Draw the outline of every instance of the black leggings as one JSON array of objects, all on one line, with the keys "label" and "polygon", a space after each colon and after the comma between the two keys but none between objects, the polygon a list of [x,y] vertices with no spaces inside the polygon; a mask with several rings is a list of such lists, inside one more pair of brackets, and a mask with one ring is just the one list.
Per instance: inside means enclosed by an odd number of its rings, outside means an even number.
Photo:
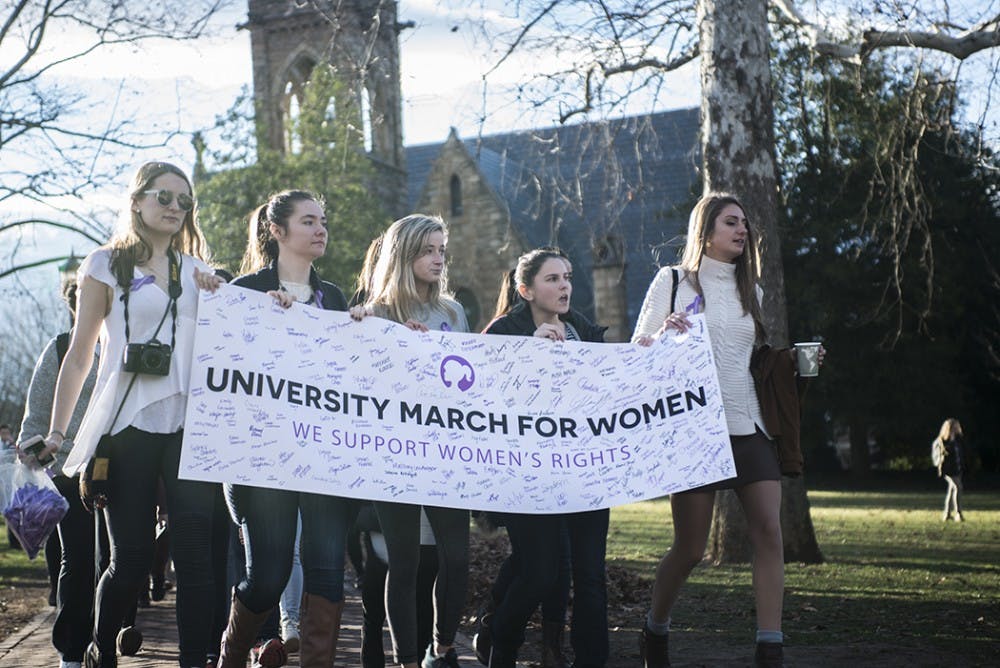
[{"label": "black leggings", "polygon": [[182,666],[205,665],[207,650],[217,639],[212,638],[215,587],[211,557],[213,508],[216,496],[215,484],[177,479],[182,433],[156,434],[130,427],[111,438],[108,503],[104,511],[111,540],[111,564],[98,583],[94,638],[103,655],[114,656],[116,635],[129,608],[134,603],[139,587],[146,583],[152,560],[157,484],[161,475],[166,489],[171,537],[171,552],[177,575],[176,610],[180,652],[179,661]]},{"label": "black leggings", "polygon": [[[420,662],[422,650],[417,643],[417,581],[420,558],[420,506],[415,505],[376,501],[375,505],[385,541],[388,555],[388,573],[385,594],[386,608],[393,645],[395,664]],[[469,512],[465,510],[423,506],[435,537],[438,560],[438,571],[434,589],[435,617],[434,640],[441,645],[453,645],[463,609],[468,576],[469,528]]]}]

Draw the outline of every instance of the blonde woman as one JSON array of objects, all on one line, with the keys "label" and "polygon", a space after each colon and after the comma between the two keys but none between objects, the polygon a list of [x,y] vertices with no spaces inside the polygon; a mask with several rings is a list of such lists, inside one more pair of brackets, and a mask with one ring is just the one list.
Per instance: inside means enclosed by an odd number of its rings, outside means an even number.
[{"label": "blonde woman", "polygon": [[[422,668],[457,668],[457,656],[453,646],[464,602],[468,573],[469,514],[464,510],[424,506],[438,550],[439,570],[434,589],[435,613],[433,640],[425,650],[417,646],[417,577],[421,539],[420,506],[388,502],[375,502],[388,553],[388,575],[386,589],[386,607],[396,663],[407,668],[415,668],[423,655]],[[384,234],[376,263],[368,284],[360,287],[370,290],[365,305],[352,308],[352,316],[359,317],[370,314],[400,323],[415,331],[469,331],[463,307],[449,296],[447,286],[446,255],[447,229],[440,217],[414,214],[395,221]]]},{"label": "blonde woman", "polygon": [[958,522],[965,521],[962,511],[963,475],[966,466],[962,427],[958,419],[951,418],[944,420],[937,437],[932,445],[934,463],[937,468],[938,476],[945,479],[947,486],[943,516],[941,521],[949,521],[954,513],[954,520]]},{"label": "blonde woman", "polygon": [[[758,237],[739,200],[730,194],[710,194],[703,197],[691,212],[685,249],[679,267],[661,269],[648,290],[632,340],[645,345],[668,330],[685,331],[691,326],[686,314],[704,312],[718,369],[721,392],[737,473],[736,478],[670,496],[675,541],[658,566],[651,604],[641,636],[641,651],[645,668],[669,667],[668,640],[671,611],[691,570],[702,560],[710,527],[716,489],[734,489],[740,501],[748,522],[753,549],[753,583],[757,615],[755,666],[782,666],[783,547],[780,523],[781,476],[775,444],[764,431],[764,423],[749,366],[751,352],[765,337],[760,305]],[[679,281],[674,285],[674,268]]]},{"label": "blonde woman", "polygon": [[141,585],[145,586],[152,559],[157,482],[162,477],[167,494],[177,585],[177,619],[181,667],[204,667],[210,645],[214,596],[210,541],[215,494],[213,484],[177,479],[200,280],[211,280],[205,243],[198,225],[190,180],[180,169],[164,161],[142,164],[131,181],[123,227],[110,242],[87,255],[78,272],[79,293],[76,325],[57,381],[46,450],[55,453],[65,439],[75,405],[94,360],[95,346],[100,336],[100,362],[92,396],[63,470],[70,478],[84,471],[103,434],[110,434],[107,499],[96,499],[106,516],[112,547],[110,564],[97,586],[93,639],[85,654],[83,663],[91,668],[116,666],[116,634]]}]

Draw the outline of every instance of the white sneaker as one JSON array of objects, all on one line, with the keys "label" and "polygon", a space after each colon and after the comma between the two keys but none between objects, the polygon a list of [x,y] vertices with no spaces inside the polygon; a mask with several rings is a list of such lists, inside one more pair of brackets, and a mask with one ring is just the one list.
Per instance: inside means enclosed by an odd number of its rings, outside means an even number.
[{"label": "white sneaker", "polygon": [[70,661],[60,660],[60,668],[82,668],[82,662],[74,661]]}]

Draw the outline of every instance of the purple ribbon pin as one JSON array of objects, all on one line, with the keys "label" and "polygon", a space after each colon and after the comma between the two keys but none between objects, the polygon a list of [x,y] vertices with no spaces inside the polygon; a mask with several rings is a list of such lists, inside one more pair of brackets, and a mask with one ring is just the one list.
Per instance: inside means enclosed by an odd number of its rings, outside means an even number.
[{"label": "purple ribbon pin", "polygon": [[693,314],[697,314],[701,310],[704,301],[702,295],[697,295],[694,299],[685,309],[686,312]]},{"label": "purple ribbon pin", "polygon": [[452,327],[450,326],[448,322],[442,322],[440,329],[443,331],[447,332],[452,331]]},{"label": "purple ribbon pin", "polygon": [[135,278],[131,281],[130,288],[131,291],[134,292],[146,285],[151,284],[155,282],[155,275],[147,275],[140,278]]}]

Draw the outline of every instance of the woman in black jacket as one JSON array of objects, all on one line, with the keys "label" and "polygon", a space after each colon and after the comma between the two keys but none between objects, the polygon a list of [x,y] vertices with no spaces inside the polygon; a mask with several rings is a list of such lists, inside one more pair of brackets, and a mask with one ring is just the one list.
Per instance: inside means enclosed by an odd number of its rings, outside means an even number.
[{"label": "woman in black jacket", "polygon": [[[489,629],[492,642],[488,665],[494,668],[513,668],[519,647],[523,644],[525,626],[536,608],[559,585],[564,537],[568,533],[574,591],[574,610],[570,633],[576,667],[603,666],[609,657],[605,557],[609,509],[578,513],[533,515],[509,514],[504,517],[513,552],[517,554],[514,576],[492,614]],[[498,301],[496,316],[483,333],[546,338],[559,343],[570,341],[603,342],[605,328],[597,326],[570,308],[572,268],[568,258],[558,249],[542,247],[520,256],[515,270],[505,278]]]},{"label": "woman in black jacket", "polygon": [[[298,514],[302,520],[300,555],[305,579],[300,625],[300,666],[332,666],[344,603],[343,592],[345,540],[349,522],[349,502],[344,498],[310,493],[227,484],[226,491],[232,515],[242,531],[247,557],[247,574],[235,589],[229,621],[223,640],[219,668],[243,667],[261,626],[279,601],[291,571]],[[347,311],[347,301],[335,284],[321,280],[311,263],[325,253],[328,236],[323,204],[311,193],[293,190],[277,193],[251,215],[249,243],[241,270],[244,274],[232,284],[267,293],[287,308],[295,301],[328,310]],[[258,648],[255,664],[269,668],[285,664],[285,651],[277,638]]]},{"label": "woman in black jacket", "polygon": [[934,462],[938,472],[938,476],[944,478],[948,485],[942,518],[942,522],[951,519],[954,512],[954,520],[958,522],[964,521],[962,509],[963,475],[965,468],[965,451],[963,445],[963,434],[960,422],[954,418],[949,418],[944,421],[937,437],[932,445],[933,449],[932,453]]}]

